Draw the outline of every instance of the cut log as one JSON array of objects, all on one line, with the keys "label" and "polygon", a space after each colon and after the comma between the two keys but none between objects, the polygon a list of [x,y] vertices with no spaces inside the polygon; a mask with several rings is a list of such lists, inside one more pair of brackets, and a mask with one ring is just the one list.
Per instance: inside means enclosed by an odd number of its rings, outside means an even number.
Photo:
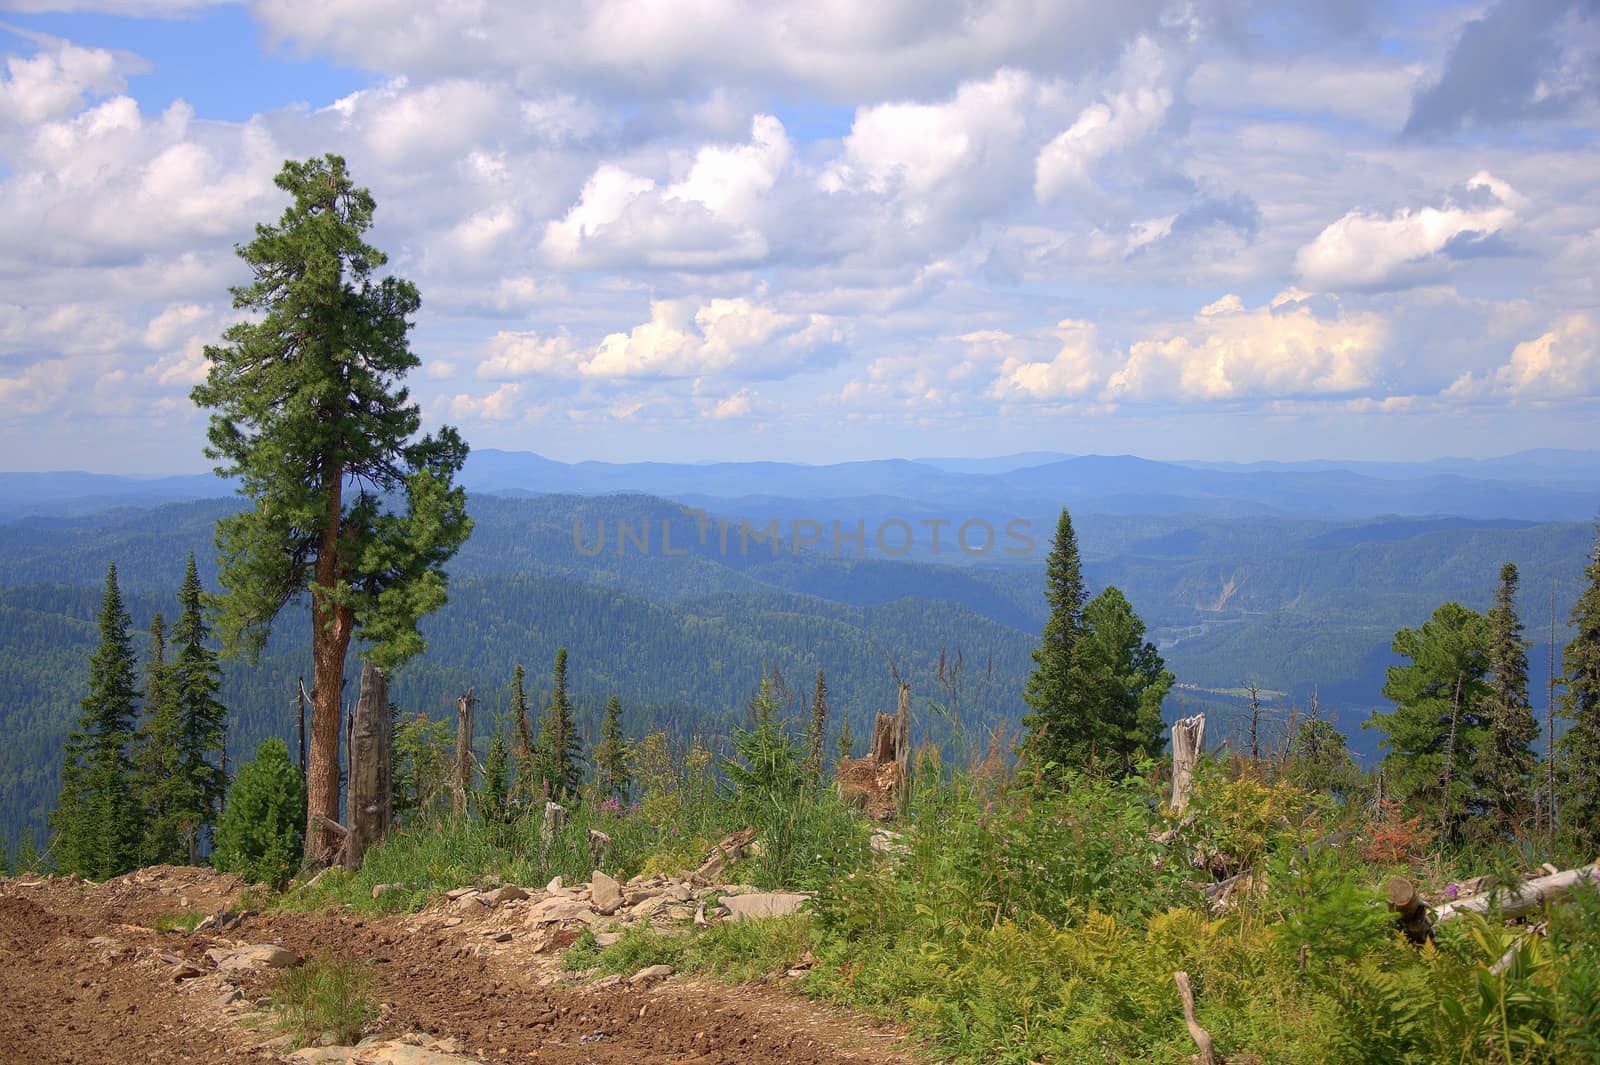
[{"label": "cut log", "polygon": [[458,699],[458,715],[453,787],[453,808],[456,818],[466,817],[468,797],[472,782],[472,754],[471,747],[475,701],[474,689],[470,689]]},{"label": "cut log", "polygon": [[1185,1023],[1189,1033],[1199,1049],[1199,1060],[1202,1065],[1219,1065],[1212,1038],[1196,1019],[1194,997],[1187,971],[1176,971],[1173,977],[1179,991]]},{"label": "cut log", "polygon": [[1170,805],[1173,811],[1181,815],[1186,809],[1192,792],[1194,769],[1204,746],[1205,716],[1201,714],[1178,720],[1172,727],[1173,769],[1173,780]]},{"label": "cut log", "polygon": [[567,812],[565,807],[552,801],[546,801],[543,813],[543,820],[541,828],[540,861],[541,865],[545,864],[556,840],[564,826]]},{"label": "cut log", "polygon": [[1403,929],[1409,941],[1419,945],[1430,937],[1434,922],[1433,912],[1424,899],[1416,892],[1415,885],[1408,879],[1397,876],[1389,879],[1387,886],[1388,906],[1397,912]]},{"label": "cut log", "polygon": [[1444,922],[1465,913],[1487,914],[1493,907],[1503,917],[1518,917],[1534,911],[1584,885],[1600,886],[1600,861],[1593,864],[1529,880],[1519,885],[1494,889],[1484,893],[1459,899],[1438,908],[1435,915],[1435,924]]},{"label": "cut log", "polygon": [[390,715],[385,674],[370,662],[365,662],[361,673],[359,697],[351,725],[346,817],[348,832],[344,856],[344,866],[352,872],[358,870],[368,849],[386,838],[390,827],[391,759]]}]

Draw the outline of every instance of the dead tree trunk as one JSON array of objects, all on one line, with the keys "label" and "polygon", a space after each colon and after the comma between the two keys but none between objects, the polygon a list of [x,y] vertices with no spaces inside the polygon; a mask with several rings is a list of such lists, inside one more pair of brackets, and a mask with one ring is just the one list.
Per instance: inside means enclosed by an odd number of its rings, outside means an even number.
[{"label": "dead tree trunk", "polygon": [[384,673],[367,661],[362,668],[359,697],[352,721],[350,740],[350,765],[347,792],[346,825],[349,831],[345,846],[344,864],[351,872],[359,869],[367,849],[386,838],[390,826],[391,768],[390,718]]},{"label": "dead tree trunk", "polygon": [[1183,813],[1187,807],[1193,787],[1194,769],[1204,746],[1205,718],[1203,713],[1178,720],[1172,727],[1173,769],[1173,781],[1170,806],[1175,813]]},{"label": "dead tree trunk", "polygon": [[306,739],[306,712],[307,694],[302,677],[297,680],[298,716],[298,748],[299,766],[302,779],[302,788],[306,783],[306,760],[307,756]]},{"label": "dead tree trunk", "polygon": [[473,731],[473,720],[476,701],[473,688],[458,698],[458,714],[453,789],[453,807],[455,816],[460,819],[466,816],[468,795],[471,787],[473,762],[471,746]]},{"label": "dead tree trunk", "polygon": [[897,711],[894,730],[895,760],[899,769],[900,784],[898,800],[901,813],[908,809],[911,792],[909,770],[910,766],[911,692],[909,683],[901,680],[898,687]]},{"label": "dead tree trunk", "polygon": [[567,811],[560,804],[547,800],[544,807],[543,822],[541,827],[540,858],[541,867],[546,864],[550,853],[565,823]]},{"label": "dead tree trunk", "polygon": [[1195,1042],[1199,1051],[1198,1059],[1201,1065],[1217,1065],[1218,1060],[1211,1035],[1197,1022],[1194,998],[1189,976],[1186,971],[1177,971],[1173,975],[1179,992],[1185,1023],[1191,1037]]}]

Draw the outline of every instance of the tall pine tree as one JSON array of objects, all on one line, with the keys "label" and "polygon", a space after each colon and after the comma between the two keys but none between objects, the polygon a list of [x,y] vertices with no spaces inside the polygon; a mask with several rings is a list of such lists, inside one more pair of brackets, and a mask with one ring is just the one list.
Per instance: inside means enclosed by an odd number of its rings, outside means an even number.
[{"label": "tall pine tree", "polygon": [[133,790],[130,751],[138,710],[137,666],[128,629],[130,620],[124,608],[114,563],[109,566],[99,619],[100,645],[90,659],[89,688],[77,725],[66,741],[60,801],[49,822],[57,832],[56,861],[62,869],[94,879],[112,878],[137,866],[142,832],[140,807]]},{"label": "tall pine tree", "polygon": [[811,712],[811,718],[807,731],[808,748],[806,762],[806,767],[813,780],[820,780],[823,767],[823,750],[826,725],[829,714],[828,691],[823,671],[819,668],[816,675]]},{"label": "tall pine tree", "polygon": [[563,647],[558,649],[553,674],[553,690],[542,721],[535,754],[536,778],[544,784],[552,798],[575,797],[582,780],[581,745],[573,719],[573,710],[567,690],[567,650]]},{"label": "tall pine tree", "polygon": [[599,797],[603,800],[614,798],[622,802],[627,803],[630,781],[626,758],[628,747],[622,724],[622,708],[616,696],[611,696],[606,705],[602,721],[599,743],[594,747],[593,758]]},{"label": "tall pine tree", "polygon": [[1442,828],[1446,835],[1456,836],[1466,821],[1494,806],[1492,794],[1482,775],[1482,753],[1488,735],[1482,709],[1487,693],[1489,625],[1484,616],[1457,603],[1445,603],[1420,628],[1397,631],[1391,650],[1409,661],[1389,668],[1382,694],[1396,705],[1393,712],[1373,715],[1365,727],[1382,728],[1387,734],[1381,745],[1388,748],[1382,760],[1394,797]]},{"label": "tall pine tree", "polygon": [[1562,659],[1565,687],[1562,708],[1571,725],[1560,741],[1557,756],[1559,770],[1558,815],[1563,831],[1588,857],[1600,850],[1600,535],[1598,535],[1584,572],[1588,583],[1571,612],[1570,622],[1575,634],[1564,650]]},{"label": "tall pine tree", "polygon": [[181,614],[171,633],[173,653],[172,680],[178,716],[178,771],[183,781],[185,801],[181,830],[190,863],[197,863],[202,840],[215,826],[227,783],[219,761],[226,734],[227,711],[217,698],[222,682],[217,653],[209,646],[210,632],[204,613],[204,593],[191,551],[179,595]]},{"label": "tall pine tree", "polygon": [[1072,673],[1075,651],[1083,633],[1083,611],[1087,596],[1083,580],[1078,545],[1068,509],[1063,507],[1050,553],[1047,558],[1045,596],[1050,611],[1044,627],[1041,644],[1033,653],[1035,667],[1027,682],[1023,698],[1034,711],[1021,720],[1028,733],[1023,742],[1027,757],[1040,766],[1053,762],[1067,764],[1082,744],[1084,730],[1083,708],[1074,691]]},{"label": "tall pine tree", "polygon": [[1488,689],[1481,708],[1487,732],[1482,759],[1482,772],[1503,825],[1516,824],[1531,806],[1531,785],[1536,759],[1530,745],[1540,734],[1528,696],[1528,645],[1514,604],[1520,575],[1512,562],[1502,566],[1495,604],[1488,613]]},{"label": "tall pine tree", "polygon": [[144,706],[133,754],[135,792],[144,809],[144,836],[140,856],[141,864],[181,864],[189,859],[183,835],[184,811],[193,806],[180,767],[181,726],[178,701],[173,680],[173,668],[166,660],[166,633],[163,616],[157,612],[150,627],[150,658],[147,664]]},{"label": "tall pine tree", "polygon": [[524,668],[519,662],[514,667],[510,708],[517,732],[514,756],[515,765],[514,788],[518,800],[525,804],[532,803],[538,796],[540,790],[535,777],[535,741],[529,717]]}]

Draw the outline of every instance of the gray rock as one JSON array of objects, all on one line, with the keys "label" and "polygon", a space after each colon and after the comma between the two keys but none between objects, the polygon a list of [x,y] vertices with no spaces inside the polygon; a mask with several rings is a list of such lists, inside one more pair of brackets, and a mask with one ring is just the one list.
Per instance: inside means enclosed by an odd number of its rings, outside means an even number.
[{"label": "gray rock", "polygon": [[546,887],[546,892],[552,893],[562,890],[564,886],[564,881],[562,877],[558,875],[550,880]]},{"label": "gray rock", "polygon": [[623,903],[621,887],[616,880],[600,870],[595,870],[592,875],[591,884],[591,896],[595,910],[602,915],[613,915]]},{"label": "gray rock", "polygon": [[664,964],[657,964],[642,969],[630,977],[629,983],[639,984],[658,979],[664,978],[671,975],[673,971],[672,967]]},{"label": "gray rock", "polygon": [[718,900],[729,912],[729,920],[734,921],[769,918],[796,914],[810,896],[803,893],[762,892],[749,894],[723,896]]},{"label": "gray rock", "polygon": [[232,949],[215,948],[207,952],[207,957],[214,961],[221,972],[240,972],[263,968],[281,969],[298,965],[301,959],[297,954],[280,946],[269,944],[261,944]]},{"label": "gray rock", "polygon": [[556,896],[544,900],[531,907],[524,922],[529,928],[547,924],[577,921],[587,924],[593,924],[598,918],[587,902],[560,896]]},{"label": "gray rock", "polygon": [[525,890],[515,885],[505,885],[481,897],[493,907],[507,902],[528,899],[529,895]]}]

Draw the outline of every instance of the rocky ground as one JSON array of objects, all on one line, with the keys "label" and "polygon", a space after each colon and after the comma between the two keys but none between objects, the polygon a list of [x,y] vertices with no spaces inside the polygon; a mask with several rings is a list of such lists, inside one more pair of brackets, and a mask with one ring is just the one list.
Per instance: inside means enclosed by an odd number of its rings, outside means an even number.
[{"label": "rocky ground", "polygon": [[[155,867],[98,885],[68,878],[21,877],[0,881],[0,1059],[9,1063],[348,1062],[376,1065],[460,1065],[465,1062],[618,1065],[622,1063],[769,1063],[773,1065],[883,1065],[913,1061],[894,1032],[811,1002],[787,990],[783,973],[767,984],[735,987],[663,974],[580,983],[561,969],[561,951],[589,924],[604,938],[623,924],[649,916],[653,925],[689,935],[697,923],[791,908],[799,898],[760,896],[725,886],[666,880],[529,889],[499,884],[441,897],[417,914],[368,919],[346,912],[239,912],[244,886],[235,878],[204,869]],[[275,969],[321,950],[369,962],[381,1011],[372,1035],[358,1048],[321,1047],[291,1053],[263,1006]],[[213,915],[195,932],[155,927],[185,914]]]}]

